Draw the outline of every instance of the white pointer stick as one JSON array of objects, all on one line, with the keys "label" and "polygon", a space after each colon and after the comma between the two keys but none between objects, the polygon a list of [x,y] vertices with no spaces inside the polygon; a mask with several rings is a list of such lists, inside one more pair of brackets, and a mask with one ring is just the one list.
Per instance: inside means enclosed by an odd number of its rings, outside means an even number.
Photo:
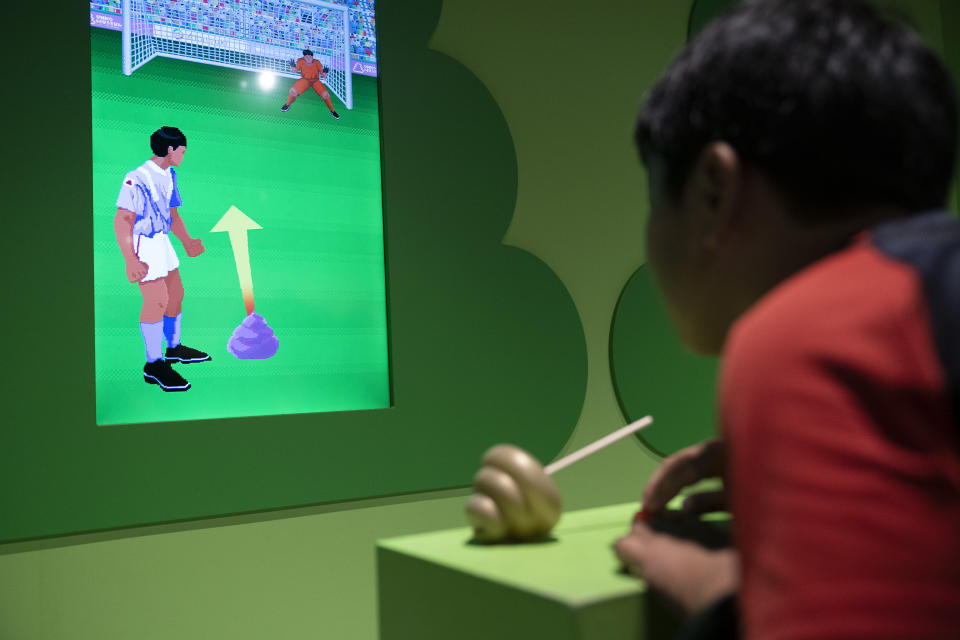
[{"label": "white pointer stick", "polygon": [[648,415],[562,458],[545,467],[546,474],[551,475],[555,472],[567,467],[621,439],[648,426],[653,423],[653,418]]}]

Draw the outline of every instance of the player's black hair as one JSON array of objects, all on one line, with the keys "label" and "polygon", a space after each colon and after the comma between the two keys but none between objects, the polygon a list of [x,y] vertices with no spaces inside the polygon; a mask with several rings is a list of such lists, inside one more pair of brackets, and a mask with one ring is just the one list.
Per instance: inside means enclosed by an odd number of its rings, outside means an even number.
[{"label": "player's black hair", "polygon": [[304,49],[302,53],[302,55],[306,56],[307,55],[313,55],[313,53],[312,51],[308,49]]},{"label": "player's black hair", "polygon": [[745,0],[707,26],[678,57],[648,95],[640,111],[635,136],[643,160],[657,156],[664,162],[664,188],[669,197],[677,200],[702,149],[712,141],[726,141],[745,162],[764,171],[790,200],[814,210],[819,206],[893,206],[915,212],[944,206],[954,168],[957,139],[957,106],[953,84],[943,63],[914,31],[886,19],[865,0]]},{"label": "player's black hair", "polygon": [[180,146],[186,146],[187,142],[186,137],[178,128],[169,126],[163,126],[152,134],[150,138],[150,147],[155,156],[164,157],[168,154],[168,147],[178,148]]}]

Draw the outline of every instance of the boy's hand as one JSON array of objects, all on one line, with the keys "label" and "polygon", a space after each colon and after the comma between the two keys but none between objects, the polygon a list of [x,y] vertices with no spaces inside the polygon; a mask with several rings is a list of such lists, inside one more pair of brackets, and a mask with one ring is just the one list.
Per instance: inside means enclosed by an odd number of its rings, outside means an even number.
[{"label": "boy's hand", "polygon": [[149,268],[148,265],[140,261],[137,257],[126,259],[126,274],[130,282],[139,282],[147,273]]},{"label": "boy's hand", "polygon": [[617,541],[614,546],[614,552],[619,559],[631,572],[642,578],[677,604],[688,614],[699,612],[724,596],[737,590],[739,583],[739,556],[733,549],[709,550],[697,544],[655,532],[644,523],[635,523],[630,533]]},{"label": "boy's hand", "polygon": [[183,242],[186,251],[189,257],[196,257],[205,251],[201,239],[197,238],[192,238]]},{"label": "boy's hand", "polygon": [[[725,442],[720,439],[712,439],[683,449],[665,458],[647,483],[643,495],[643,510],[646,514],[655,515],[661,512],[671,500],[684,488],[705,479],[719,477],[723,470],[725,451]],[[687,497],[682,508],[685,512],[697,514],[726,509],[726,500],[722,491],[698,493]]]}]

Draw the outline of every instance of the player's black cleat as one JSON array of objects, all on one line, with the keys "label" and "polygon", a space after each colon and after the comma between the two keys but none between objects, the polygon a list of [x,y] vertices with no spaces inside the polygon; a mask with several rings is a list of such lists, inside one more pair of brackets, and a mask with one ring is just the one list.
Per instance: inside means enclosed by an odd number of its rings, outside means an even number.
[{"label": "player's black cleat", "polygon": [[144,367],[144,379],[149,384],[155,384],[159,386],[166,392],[187,391],[191,385],[182,376],[172,369],[170,363],[161,359],[153,362],[146,363]]},{"label": "player's black cleat", "polygon": [[173,348],[167,348],[165,355],[165,360],[170,361],[178,361],[182,363],[192,363],[208,361],[212,358],[206,353],[180,344]]},{"label": "player's black cleat", "polygon": [[331,111],[331,115],[336,119],[338,119],[340,118],[339,114],[335,111]]},{"label": "player's black cleat", "polygon": [[284,104],[283,106],[282,104],[281,110],[282,112],[286,112],[289,110],[289,106],[288,104]]}]

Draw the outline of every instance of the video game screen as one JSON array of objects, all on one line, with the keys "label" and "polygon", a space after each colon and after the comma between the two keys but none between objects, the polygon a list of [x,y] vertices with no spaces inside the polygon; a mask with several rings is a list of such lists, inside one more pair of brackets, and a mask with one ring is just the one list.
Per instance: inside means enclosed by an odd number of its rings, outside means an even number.
[{"label": "video game screen", "polygon": [[374,0],[92,0],[90,4],[95,328],[96,420],[103,425],[388,408],[390,396]]}]

